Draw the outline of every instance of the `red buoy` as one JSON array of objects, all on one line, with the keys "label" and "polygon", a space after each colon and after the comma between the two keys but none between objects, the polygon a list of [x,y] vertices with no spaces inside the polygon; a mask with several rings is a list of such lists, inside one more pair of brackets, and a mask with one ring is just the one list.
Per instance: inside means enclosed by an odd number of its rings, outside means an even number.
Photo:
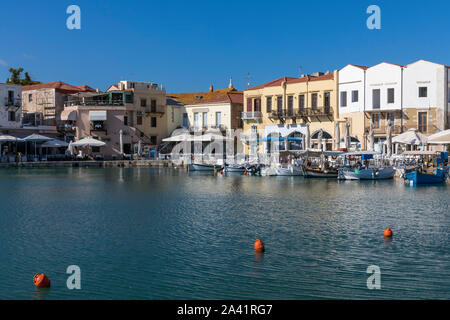
[{"label": "red buoy", "polygon": [[392,231],[389,227],[385,229],[384,234],[385,237],[391,237],[393,236],[393,232]]},{"label": "red buoy", "polygon": [[255,244],[254,242],[254,247],[257,252],[264,252],[265,250],[264,244],[260,239],[256,239]]},{"label": "red buoy", "polygon": [[46,275],[42,273],[37,273],[39,274],[35,274],[33,280],[34,284],[38,287],[50,287],[50,280]]}]

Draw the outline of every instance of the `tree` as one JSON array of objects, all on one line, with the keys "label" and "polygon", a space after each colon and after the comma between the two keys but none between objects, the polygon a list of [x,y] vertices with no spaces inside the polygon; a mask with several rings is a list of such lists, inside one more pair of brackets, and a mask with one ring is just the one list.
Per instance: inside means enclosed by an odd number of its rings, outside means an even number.
[{"label": "tree", "polygon": [[19,69],[11,68],[9,70],[10,74],[11,72],[11,77],[7,79],[6,83],[10,84],[25,85],[30,85],[40,83],[40,82],[31,80],[31,77],[28,72],[25,72],[25,78],[21,80],[21,73],[25,70],[22,68],[17,68]]}]

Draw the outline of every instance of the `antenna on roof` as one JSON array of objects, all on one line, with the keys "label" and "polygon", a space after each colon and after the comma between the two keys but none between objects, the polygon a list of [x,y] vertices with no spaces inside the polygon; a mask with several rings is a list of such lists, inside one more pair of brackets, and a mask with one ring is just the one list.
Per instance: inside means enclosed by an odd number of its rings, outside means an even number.
[{"label": "antenna on roof", "polygon": [[250,72],[248,72],[248,89],[250,86]]},{"label": "antenna on roof", "polygon": [[303,67],[301,66],[298,67],[299,71],[299,74],[300,78],[303,76],[302,71]]}]

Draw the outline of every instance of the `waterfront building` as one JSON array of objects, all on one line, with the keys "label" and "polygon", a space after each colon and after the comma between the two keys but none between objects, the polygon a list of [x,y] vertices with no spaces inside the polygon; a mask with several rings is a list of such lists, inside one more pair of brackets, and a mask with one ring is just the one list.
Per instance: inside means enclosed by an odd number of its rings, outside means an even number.
[{"label": "waterfront building", "polygon": [[405,66],[397,65],[384,62],[371,67],[348,65],[339,71],[338,95],[339,101],[339,115],[351,124],[350,128],[353,135],[362,142],[362,149],[368,149],[368,138],[371,122],[373,125],[376,152],[385,149],[386,127],[390,118],[393,136],[400,134],[410,129],[415,129],[425,134],[432,134],[448,128],[449,118],[449,67],[424,60],[420,60]]},{"label": "waterfront building", "polygon": [[[243,122],[245,152],[251,155],[262,154],[268,154],[272,148],[272,143],[278,143],[278,150],[296,150],[310,148],[329,150],[334,149],[335,122],[339,117],[337,105],[337,71],[330,73],[316,73],[298,78],[290,77],[283,77],[276,80],[253,87],[244,91],[244,110],[241,115]],[[306,145],[307,130],[310,130],[310,145]]]},{"label": "waterfront building", "polygon": [[16,129],[21,127],[22,100],[22,87],[19,85],[0,83],[0,130],[5,131],[5,130]]},{"label": "waterfront building", "polygon": [[58,121],[59,126],[64,130],[64,137],[66,141],[75,140],[79,140],[86,137],[90,137],[105,142],[107,146],[100,148],[92,148],[92,152],[94,156],[101,154],[105,159],[119,158],[124,154],[133,154],[139,146],[139,142],[141,139],[141,147],[144,147],[140,133],[134,126],[134,120],[130,115],[130,110],[127,106],[127,101],[132,101],[132,91],[111,91],[106,93],[90,92],[77,93],[69,96],[67,101]]},{"label": "waterfront building", "polygon": [[36,85],[23,86],[22,91],[22,101],[23,123],[29,126],[37,126],[41,125],[48,126],[56,126],[57,119],[64,108],[64,104],[67,99],[68,95],[81,92],[95,92],[95,90],[87,86],[82,86],[76,87],[60,81],[55,81],[55,82],[36,84]]},{"label": "waterfront building", "polygon": [[125,121],[135,128],[136,132],[143,144],[150,146],[155,146],[160,144],[163,138],[166,138],[169,134],[169,123],[168,116],[171,120],[172,113],[168,114],[166,107],[166,93],[165,89],[157,84],[150,82],[124,81],[120,81],[117,85],[113,85],[106,91],[114,96],[124,96],[123,103],[126,109],[125,116]]},{"label": "waterfront building", "polygon": [[223,89],[215,89],[211,86],[209,92],[181,93],[172,93],[167,96],[175,100],[184,105],[184,111],[181,118],[180,128],[188,129],[192,132],[218,130],[223,133],[229,129],[237,130],[242,128],[242,122],[240,116],[243,109],[243,94],[234,88],[230,79],[229,88]]}]

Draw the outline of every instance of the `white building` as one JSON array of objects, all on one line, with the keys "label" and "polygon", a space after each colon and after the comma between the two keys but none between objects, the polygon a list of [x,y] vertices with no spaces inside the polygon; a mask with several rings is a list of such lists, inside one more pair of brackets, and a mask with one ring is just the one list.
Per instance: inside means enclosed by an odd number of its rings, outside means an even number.
[{"label": "white building", "polygon": [[22,91],[22,87],[19,85],[0,83],[0,130],[4,130],[11,129],[20,128],[21,126],[22,100],[21,102]]}]

